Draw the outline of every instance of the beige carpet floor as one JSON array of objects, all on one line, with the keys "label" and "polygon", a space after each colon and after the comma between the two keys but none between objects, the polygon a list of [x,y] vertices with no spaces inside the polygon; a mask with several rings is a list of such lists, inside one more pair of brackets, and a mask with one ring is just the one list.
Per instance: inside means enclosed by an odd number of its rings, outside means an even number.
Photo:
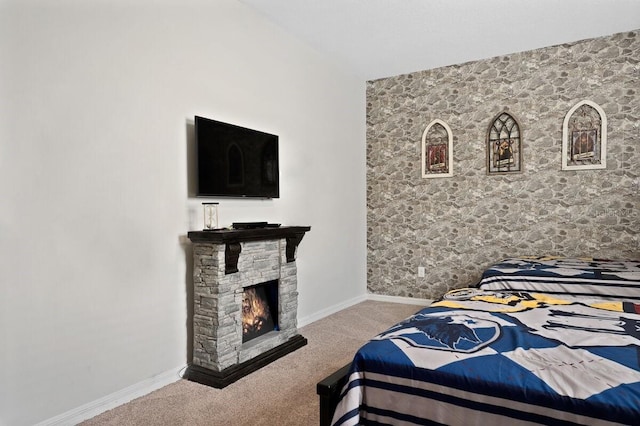
[{"label": "beige carpet floor", "polygon": [[370,338],[397,322],[418,311],[420,306],[373,301],[365,301],[315,322],[299,329],[299,333],[308,340],[308,344],[276,361],[222,389],[216,389],[185,380],[180,380],[142,397],[111,410],[82,423],[83,426],[125,425],[161,425],[282,426],[313,426],[319,424],[319,403],[315,384],[351,360],[356,350]]}]

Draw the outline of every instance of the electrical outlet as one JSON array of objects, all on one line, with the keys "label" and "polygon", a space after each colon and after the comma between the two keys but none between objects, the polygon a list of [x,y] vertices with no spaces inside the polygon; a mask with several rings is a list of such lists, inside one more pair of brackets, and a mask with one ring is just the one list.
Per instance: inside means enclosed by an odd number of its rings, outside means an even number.
[{"label": "electrical outlet", "polygon": [[421,266],[419,266],[418,269],[418,277],[425,277],[425,267]]}]

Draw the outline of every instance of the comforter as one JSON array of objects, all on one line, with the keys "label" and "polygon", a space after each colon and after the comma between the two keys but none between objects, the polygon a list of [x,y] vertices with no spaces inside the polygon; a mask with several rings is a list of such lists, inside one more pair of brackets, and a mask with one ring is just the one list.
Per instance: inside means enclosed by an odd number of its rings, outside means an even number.
[{"label": "comforter", "polygon": [[[584,259],[519,258],[504,260],[486,270],[478,287],[451,291],[444,298],[376,336],[356,353],[333,421],[335,425],[377,425],[382,424],[513,425],[517,424],[588,425],[640,424],[640,306],[636,302],[640,287],[640,263]],[[609,291],[602,291],[602,286],[615,290],[612,298]]]}]

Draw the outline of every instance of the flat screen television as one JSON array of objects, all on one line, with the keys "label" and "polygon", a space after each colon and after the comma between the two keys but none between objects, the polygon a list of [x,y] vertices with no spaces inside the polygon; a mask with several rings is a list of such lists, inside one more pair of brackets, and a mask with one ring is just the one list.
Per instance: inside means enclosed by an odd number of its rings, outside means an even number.
[{"label": "flat screen television", "polygon": [[279,198],[279,173],[278,136],[202,117],[195,116],[195,130],[197,165],[197,186],[196,195],[203,197],[244,197]]}]

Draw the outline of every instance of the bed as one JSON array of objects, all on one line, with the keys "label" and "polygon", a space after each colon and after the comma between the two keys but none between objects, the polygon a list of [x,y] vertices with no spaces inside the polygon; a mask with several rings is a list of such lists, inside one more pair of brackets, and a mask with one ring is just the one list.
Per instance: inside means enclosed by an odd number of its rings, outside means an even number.
[{"label": "bed", "polygon": [[640,262],[542,257],[505,259],[489,267],[475,287],[450,291],[440,300],[376,336],[358,350],[350,364],[317,385],[321,399],[321,423],[336,425],[414,425],[418,424],[475,425],[523,425],[527,424],[584,425],[640,424]]}]

